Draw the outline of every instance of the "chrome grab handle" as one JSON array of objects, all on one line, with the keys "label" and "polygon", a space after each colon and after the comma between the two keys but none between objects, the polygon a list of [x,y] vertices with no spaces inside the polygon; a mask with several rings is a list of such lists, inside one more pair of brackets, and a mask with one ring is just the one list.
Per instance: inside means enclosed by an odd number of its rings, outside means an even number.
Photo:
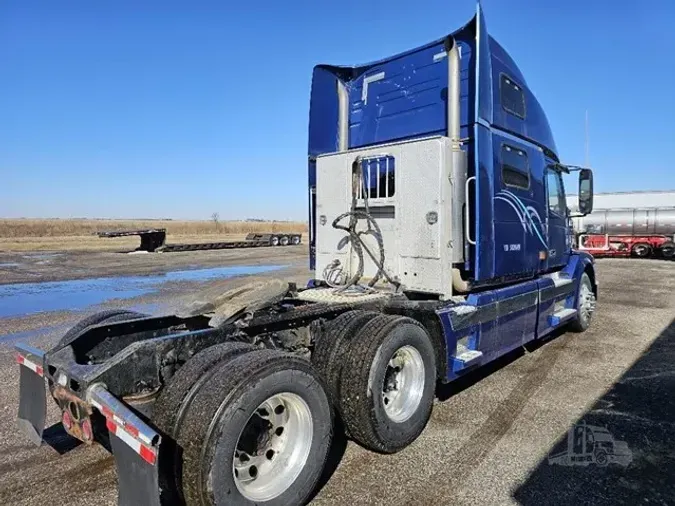
[{"label": "chrome grab handle", "polygon": [[465,185],[465,200],[466,204],[465,221],[465,238],[468,243],[472,245],[476,244],[475,240],[472,240],[469,235],[470,235],[470,223],[469,200],[469,185],[471,181],[477,178],[473,176],[466,179]]}]

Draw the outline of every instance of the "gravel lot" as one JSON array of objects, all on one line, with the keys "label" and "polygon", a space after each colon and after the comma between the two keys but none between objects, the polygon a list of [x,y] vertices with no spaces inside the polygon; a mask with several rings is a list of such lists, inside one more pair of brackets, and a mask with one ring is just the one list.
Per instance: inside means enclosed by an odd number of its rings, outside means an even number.
[{"label": "gravel lot", "polygon": [[[337,441],[325,483],[312,502],[317,505],[340,504],[529,504],[675,504],[675,326],[675,262],[603,259],[597,261],[600,296],[591,329],[583,334],[562,334],[529,351],[518,351],[454,384],[438,388],[438,400],[426,430],[413,445],[398,454],[386,456],[368,452],[350,442]],[[117,491],[114,461],[101,447],[78,448],[61,456],[48,446],[35,450],[17,433],[15,420],[18,398],[18,370],[11,345],[18,332],[23,342],[48,348],[83,312],[59,311],[0,319],[0,380],[5,387],[0,391],[0,504],[35,505],[61,503],[72,505],[115,505]],[[268,274],[302,282],[309,278],[303,248],[295,248],[275,257],[273,252],[215,252],[228,255],[225,262],[211,251],[179,257],[145,255],[140,263],[104,254],[89,254],[86,265],[98,276],[135,274],[147,270],[162,272],[195,264],[212,266],[239,263],[282,263],[290,268]],[[566,431],[582,419],[593,426],[605,426],[616,440],[625,441],[632,452],[632,462],[626,467],[618,465],[581,467],[548,464],[547,456],[566,449]],[[153,308],[154,312],[165,312],[195,289],[218,284],[229,287],[243,279],[224,282],[169,281],[148,295],[108,302],[94,309],[117,306]],[[14,273],[11,282],[38,281],[30,273],[41,272],[38,280],[73,279],[82,268],[82,259],[64,255],[59,265],[42,264],[42,272],[19,260],[21,273]],[[49,421],[54,422],[59,418],[50,402]]]}]

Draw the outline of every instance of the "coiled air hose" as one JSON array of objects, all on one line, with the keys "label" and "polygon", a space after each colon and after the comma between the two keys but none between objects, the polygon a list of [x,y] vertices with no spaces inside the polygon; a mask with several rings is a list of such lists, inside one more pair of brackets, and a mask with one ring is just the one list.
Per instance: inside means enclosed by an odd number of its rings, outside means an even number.
[{"label": "coiled air hose", "polygon": [[[386,272],[385,265],[385,253],[383,237],[379,225],[370,213],[368,199],[369,190],[366,185],[366,180],[361,157],[357,157],[352,166],[352,195],[351,210],[336,217],[331,224],[333,228],[347,232],[353,249],[358,259],[358,267],[353,275],[348,279],[344,281],[339,260],[335,260],[326,266],[323,272],[324,279],[328,285],[343,293],[352,287],[362,289],[359,291],[372,291],[375,284],[383,277],[398,289],[401,284]],[[363,275],[365,263],[364,250],[378,268],[376,274],[368,283],[367,287],[360,286],[359,282]],[[367,235],[372,235],[376,240],[379,252],[378,257],[373,253],[362,238]],[[365,211],[357,209],[357,205],[359,189],[363,189]],[[368,228],[363,231],[356,231],[360,219],[365,219]],[[340,225],[341,221],[348,217],[349,221],[348,226]],[[360,169],[360,173],[356,171],[358,166]]]}]

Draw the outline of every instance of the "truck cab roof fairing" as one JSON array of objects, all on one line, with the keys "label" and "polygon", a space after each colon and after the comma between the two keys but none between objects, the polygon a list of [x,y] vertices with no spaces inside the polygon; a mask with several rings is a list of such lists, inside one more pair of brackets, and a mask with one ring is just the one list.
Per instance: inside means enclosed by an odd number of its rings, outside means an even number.
[{"label": "truck cab roof fairing", "polygon": [[[462,136],[471,136],[470,124],[480,122],[501,129],[535,143],[557,158],[557,150],[546,115],[538,101],[529,88],[521,70],[503,47],[488,34],[479,8],[477,14],[460,29],[424,45],[377,61],[354,66],[316,65],[313,72],[310,106],[308,150],[310,156],[336,151],[338,146],[338,99],[336,90],[338,79],[344,83],[349,93],[350,148],[430,135],[444,134],[447,130],[447,121],[445,117],[447,77],[445,58],[440,55],[447,40],[452,39],[457,42],[462,53]],[[523,90],[526,114],[524,118],[517,117],[505,110],[501,103],[500,83],[503,75],[507,76]],[[407,83],[403,83],[404,72],[414,69],[419,83],[406,77]],[[434,63],[444,62],[435,69],[431,67],[429,58],[435,58]],[[384,114],[375,113],[376,108],[389,110]],[[368,91],[365,104],[361,99],[365,96],[364,85]],[[475,86],[476,75],[482,82]],[[398,90],[402,97],[394,97]],[[480,34],[481,25],[486,33]],[[480,100],[480,113],[476,106]],[[410,127],[402,126],[406,122]]]}]

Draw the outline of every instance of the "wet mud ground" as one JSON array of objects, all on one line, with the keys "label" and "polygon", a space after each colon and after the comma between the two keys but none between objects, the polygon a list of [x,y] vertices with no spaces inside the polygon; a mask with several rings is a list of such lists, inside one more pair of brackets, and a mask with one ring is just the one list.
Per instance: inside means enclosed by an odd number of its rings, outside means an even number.
[{"label": "wet mud ground", "polygon": [[[591,329],[582,334],[562,333],[529,350],[519,350],[450,386],[439,386],[433,414],[421,438],[397,455],[378,455],[338,438],[322,485],[312,504],[408,504],[412,505],[481,504],[675,504],[675,275],[675,262],[605,259],[596,261],[601,294]],[[197,290],[216,286],[227,288],[249,280],[251,276],[220,278],[244,273],[249,265],[259,269],[253,276],[275,276],[304,284],[309,277],[304,247],[289,249],[133,255],[94,253],[23,259],[15,255],[0,255],[0,306],[6,315],[0,315],[0,479],[0,504],[114,505],[116,501],[116,476],[113,458],[101,447],[79,447],[61,456],[48,445],[35,449],[17,433],[15,420],[18,398],[18,371],[11,346],[17,339],[42,348],[50,347],[70,325],[92,311],[120,306],[154,314],[168,313]],[[550,464],[547,457],[567,448],[566,432],[579,422],[605,427],[616,440],[625,441],[632,453],[631,464],[581,467]],[[58,308],[48,312],[33,312],[45,302],[34,283],[44,281],[51,298],[67,298],[82,291],[93,294],[77,300],[77,312]],[[59,420],[53,404],[49,403],[48,424]],[[85,278],[96,278],[94,284],[67,284]],[[101,289],[113,300],[99,301]],[[24,303],[4,304],[23,295]],[[3,268],[2,263],[20,264]]]}]

